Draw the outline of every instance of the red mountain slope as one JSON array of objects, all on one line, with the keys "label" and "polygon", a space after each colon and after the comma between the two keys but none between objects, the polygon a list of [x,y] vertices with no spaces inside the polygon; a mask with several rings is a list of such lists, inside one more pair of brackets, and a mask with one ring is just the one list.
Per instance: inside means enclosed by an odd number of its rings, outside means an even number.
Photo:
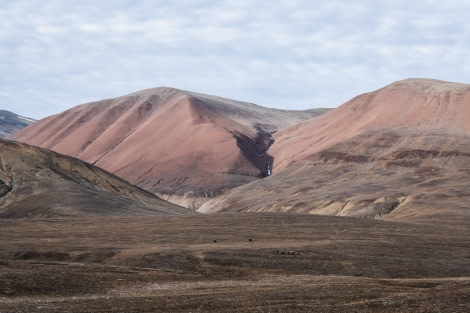
[{"label": "red mountain slope", "polygon": [[214,212],[238,210],[247,211],[289,211],[322,214],[398,218],[427,217],[445,214],[470,214],[470,91],[470,85],[420,79],[411,79],[397,82],[379,90],[356,97],[339,107],[313,120],[283,129],[274,135],[275,142],[269,151],[274,159],[274,175],[266,179],[237,188],[205,204],[200,208],[200,212]]},{"label": "red mountain slope", "polygon": [[269,175],[272,167],[272,158],[265,152],[272,143],[271,133],[283,128],[314,117],[323,112],[314,110],[298,112],[269,109],[247,103],[168,88],[162,87],[142,91],[122,97],[85,104],[37,122],[24,130],[13,135],[12,139],[43,147],[87,161],[165,198],[189,207],[196,207],[207,198],[227,190]]},{"label": "red mountain slope", "polygon": [[418,133],[437,132],[442,132],[446,134],[470,134],[470,85],[461,84],[427,79],[406,79],[392,84],[374,92],[364,94],[356,97],[339,107],[316,119],[289,127],[279,132],[274,137],[277,143],[269,150],[275,159],[274,166],[278,172],[292,162],[297,161],[365,132],[380,131],[384,129],[393,129],[397,131]]}]

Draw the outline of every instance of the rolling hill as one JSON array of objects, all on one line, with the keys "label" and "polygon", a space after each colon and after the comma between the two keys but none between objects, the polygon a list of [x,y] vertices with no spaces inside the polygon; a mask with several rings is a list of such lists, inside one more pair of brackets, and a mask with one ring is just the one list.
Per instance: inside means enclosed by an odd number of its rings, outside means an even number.
[{"label": "rolling hill", "polygon": [[40,217],[53,217],[118,216],[169,215],[193,213],[192,211],[167,202],[103,170],[77,159],[22,143],[0,139],[0,218]]}]

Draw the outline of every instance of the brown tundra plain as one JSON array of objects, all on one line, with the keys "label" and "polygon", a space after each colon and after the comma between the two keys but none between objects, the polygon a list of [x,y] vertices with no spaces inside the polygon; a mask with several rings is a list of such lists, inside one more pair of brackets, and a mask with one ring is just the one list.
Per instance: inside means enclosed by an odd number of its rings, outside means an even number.
[{"label": "brown tundra plain", "polygon": [[135,217],[20,219],[0,219],[0,312],[273,312],[470,312],[470,231],[467,220],[463,217],[431,220],[413,223],[370,219],[275,213],[239,213],[232,214]]}]

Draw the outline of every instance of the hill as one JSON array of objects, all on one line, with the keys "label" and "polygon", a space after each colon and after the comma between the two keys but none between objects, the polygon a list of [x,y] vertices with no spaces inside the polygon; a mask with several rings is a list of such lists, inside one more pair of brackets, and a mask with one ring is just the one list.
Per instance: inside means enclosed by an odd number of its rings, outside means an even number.
[{"label": "hill", "polygon": [[206,203],[200,208],[200,212],[245,211],[283,211],[335,215],[402,219],[444,217],[450,214],[468,215],[470,195],[470,118],[470,85],[423,79],[409,79],[394,83],[379,90],[358,96],[339,107],[315,119],[286,128],[274,134],[275,143],[269,151],[274,160],[273,175],[269,178],[240,187]]},{"label": "hill", "polygon": [[0,138],[4,138],[24,128],[35,121],[34,119],[22,117],[18,115],[8,111],[0,110]]},{"label": "hill", "polygon": [[142,190],[103,170],[77,159],[22,143],[0,139],[0,218],[76,216],[81,217],[89,216],[150,215],[167,215],[191,213],[192,211],[167,202],[146,191]]},{"label": "hill", "polygon": [[113,173],[140,187],[176,203],[195,208],[208,199],[229,189],[254,181],[271,174],[272,158],[267,152],[272,143],[272,133],[284,128],[323,114],[327,109],[300,111],[289,111],[265,108],[252,104],[165,87],[160,87],[141,91],[121,97],[85,104],[39,121],[9,138],[42,147],[86,161]]}]

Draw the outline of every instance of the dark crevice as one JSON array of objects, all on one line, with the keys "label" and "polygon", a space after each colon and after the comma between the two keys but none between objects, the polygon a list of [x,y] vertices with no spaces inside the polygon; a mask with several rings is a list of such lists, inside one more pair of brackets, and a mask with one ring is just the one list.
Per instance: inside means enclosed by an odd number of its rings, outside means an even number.
[{"label": "dark crevice", "polygon": [[4,181],[0,180],[0,197],[2,197],[9,193],[12,189],[12,187],[11,186],[6,184]]},{"label": "dark crevice", "polygon": [[237,145],[242,152],[245,158],[251,162],[254,166],[260,170],[258,177],[266,177],[272,175],[272,169],[274,158],[270,155],[267,152],[270,147],[274,141],[270,134],[265,132],[259,132],[256,138],[252,138],[244,134],[234,133],[234,137],[235,137],[237,141]]}]

